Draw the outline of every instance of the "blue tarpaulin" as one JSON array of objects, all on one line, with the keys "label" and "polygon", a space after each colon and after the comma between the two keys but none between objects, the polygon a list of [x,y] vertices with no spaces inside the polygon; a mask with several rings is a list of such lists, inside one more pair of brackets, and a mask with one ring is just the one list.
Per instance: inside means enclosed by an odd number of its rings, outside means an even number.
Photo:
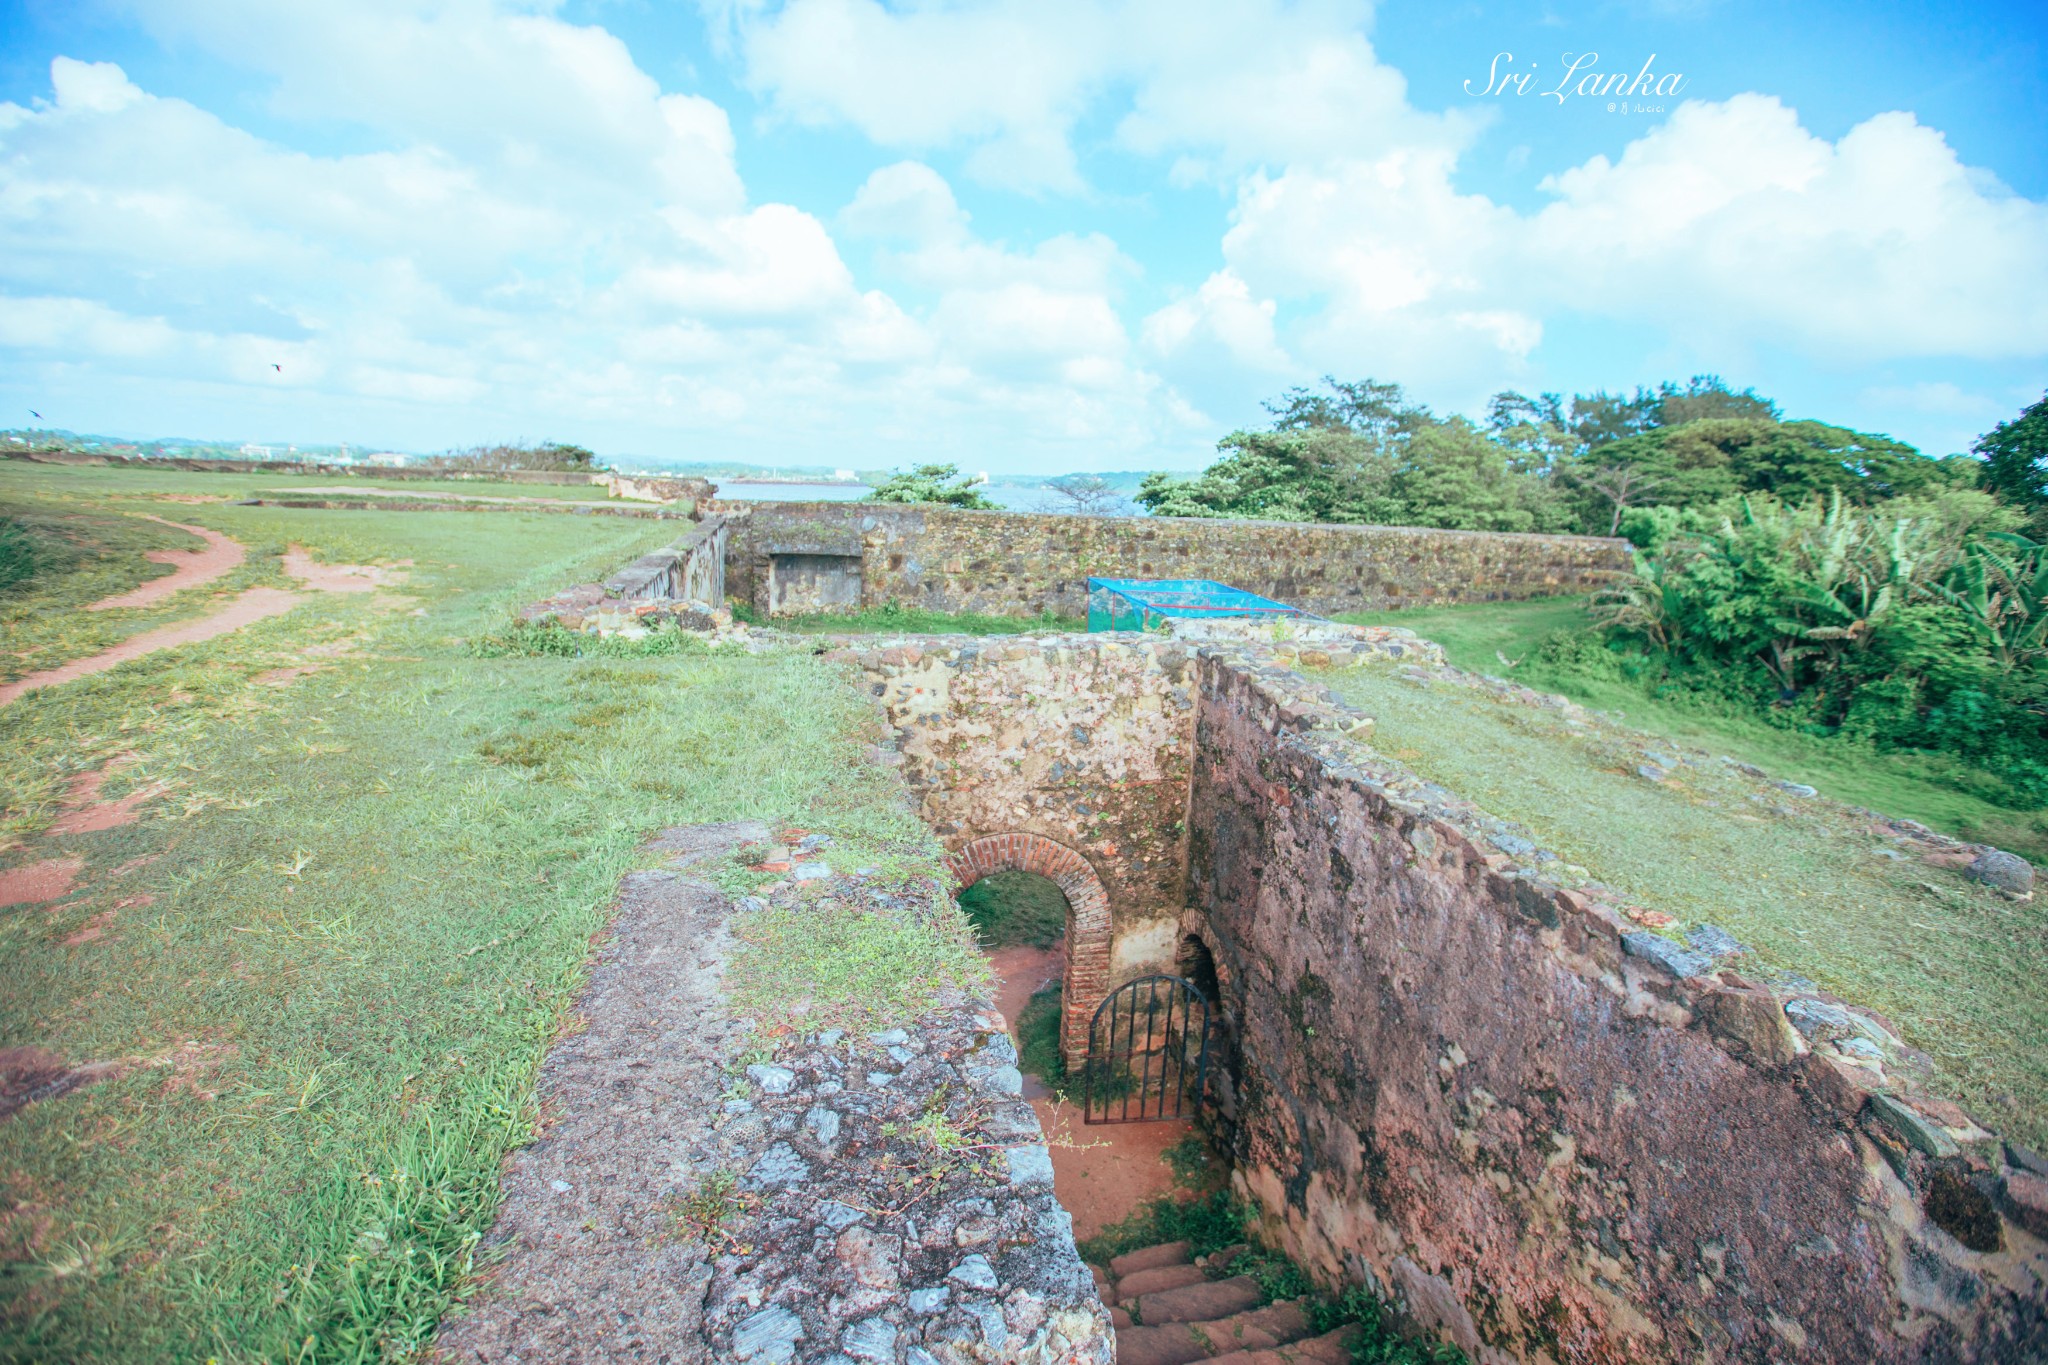
[{"label": "blue tarpaulin", "polygon": [[1089,578],[1088,630],[1092,632],[1165,629],[1167,619],[1270,618],[1316,618],[1310,613],[1216,581],[1197,579],[1161,580]]}]

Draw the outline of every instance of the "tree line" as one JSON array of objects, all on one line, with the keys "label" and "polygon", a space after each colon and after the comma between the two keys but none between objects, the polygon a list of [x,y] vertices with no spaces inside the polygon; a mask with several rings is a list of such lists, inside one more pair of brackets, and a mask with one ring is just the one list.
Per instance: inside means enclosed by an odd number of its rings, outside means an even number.
[{"label": "tree line", "polygon": [[1496,395],[1483,422],[1435,415],[1390,383],[1325,381],[1323,390],[1295,389],[1269,405],[1270,429],[1231,433],[1217,461],[1195,478],[1152,475],[1137,496],[1154,514],[1415,525],[1495,531],[1571,532],[1625,536],[1639,548],[1633,572],[1618,576],[1591,604],[1598,633],[1558,633],[1540,651],[1546,667],[1628,678],[1661,695],[1736,704],[1777,724],[1888,749],[1945,753],[1968,766],[1957,783],[2017,809],[2048,805],[2048,395],[1978,439],[1971,454],[1930,459],[1905,442],[1817,420],[1787,419],[1773,401],[1709,375],[1621,394]]}]

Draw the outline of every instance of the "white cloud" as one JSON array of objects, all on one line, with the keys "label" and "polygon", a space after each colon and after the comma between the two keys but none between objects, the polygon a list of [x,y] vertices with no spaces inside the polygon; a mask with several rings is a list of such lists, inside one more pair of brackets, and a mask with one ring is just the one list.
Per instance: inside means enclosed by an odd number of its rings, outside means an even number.
[{"label": "white cloud", "polygon": [[913,165],[879,173],[843,225],[896,237],[891,277],[934,294],[921,315],[856,280],[824,222],[792,205],[747,203],[724,110],[694,95],[663,94],[608,33],[460,2],[411,10],[264,11],[242,3],[146,11],[168,41],[199,43],[275,78],[281,111],[370,124],[382,150],[313,156],[249,133],[190,103],[144,92],[117,66],[57,59],[48,99],[0,109],[0,385],[74,426],[235,432],[284,415],[295,435],[331,421],[350,439],[396,425],[415,444],[545,432],[676,454],[659,432],[691,432],[777,459],[880,462],[907,457],[900,442],[983,445],[992,420],[1013,452],[1135,449],[1165,431],[1184,441],[1181,410],[1155,380],[1132,367],[1112,290],[1136,268],[1105,237],[1058,237],[1019,251],[974,238],[942,177]]},{"label": "white cloud", "polygon": [[[1906,113],[1879,114],[1830,141],[1765,95],[1685,104],[1617,151],[1550,174],[1543,207],[1524,212],[1465,188],[1479,116],[1422,109],[1370,43],[1368,9],[1346,0],[1256,0],[1190,17],[1162,0],[989,0],[886,7],[875,0],[734,0],[730,51],[766,105],[762,157],[792,123],[854,129],[885,151],[847,205],[755,203],[743,185],[727,111],[697,94],[663,89],[613,33],[563,21],[547,1],[377,0],[313,7],[240,0],[125,0],[170,49],[197,48],[264,81],[275,127],[345,128],[346,154],[314,154],[139,87],[115,64],[57,58],[47,98],[0,109],[0,390],[74,392],[82,404],[129,384],[153,428],[241,429],[240,411],[386,415],[472,440],[480,420],[652,446],[649,431],[790,453],[970,449],[1109,466],[1197,459],[1217,428],[1196,406],[1250,415],[1253,399],[1321,372],[1401,379],[1438,404],[1468,408],[1502,385],[1626,384],[1655,374],[1559,373],[1561,336],[1625,329],[1663,369],[1732,367],[1763,352],[1834,374],[1881,412],[1963,423],[2048,353],[2048,206],[2012,194]],[[1228,216],[1184,278],[1154,278],[1099,226],[1098,166],[1130,222],[1158,181],[1221,187]],[[1010,237],[1003,198],[957,198],[958,177],[1054,199],[1019,215],[1051,228]]]},{"label": "white cloud", "polygon": [[[1771,345],[1828,366],[1941,355],[2007,360],[2048,355],[2048,205],[2019,198],[1962,165],[1940,135],[1902,114],[1880,114],[1832,142],[1808,132],[1779,100],[1747,94],[1724,102],[1689,102],[1611,161],[1600,156],[1544,180],[1554,202],[1529,215],[1455,188],[1456,153],[1443,147],[1400,150],[1368,160],[1342,158],[1245,178],[1223,243],[1230,274],[1257,300],[1295,300],[1304,311],[1287,344],[1313,368],[1400,377],[1461,406],[1536,369],[1547,324],[1569,319],[1614,322],[1662,336],[1706,366]],[[1170,316],[1155,339],[1171,351]]]},{"label": "white cloud", "polygon": [[888,9],[875,0],[794,0],[780,7],[745,6],[730,15],[750,81],[784,116],[809,124],[848,124],[880,146],[909,150],[965,148],[967,172],[984,183],[1030,192],[1078,193],[1086,188],[1074,147],[1075,127],[1104,94],[1128,91],[1130,106],[1116,127],[1117,144],[1141,155],[1178,154],[1181,180],[1219,177],[1246,168],[1415,144],[1463,145],[1484,119],[1475,113],[1423,114],[1408,105],[1405,78],[1379,60],[1363,32],[1370,8],[1360,3],[1273,0],[1205,9],[1198,17],[1164,0],[994,0],[986,4]]}]

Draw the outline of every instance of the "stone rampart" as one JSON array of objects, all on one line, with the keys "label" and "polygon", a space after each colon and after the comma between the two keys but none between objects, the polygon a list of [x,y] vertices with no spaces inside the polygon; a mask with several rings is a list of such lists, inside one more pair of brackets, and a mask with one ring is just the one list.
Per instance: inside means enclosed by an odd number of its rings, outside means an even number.
[{"label": "stone rampart", "polygon": [[1581,537],[1223,520],[1045,515],[854,503],[771,503],[725,504],[735,525],[728,569],[730,592],[764,615],[776,614],[785,595],[776,591],[777,577],[816,576],[840,564],[851,592],[831,599],[849,606],[873,607],[892,602],[928,609],[1006,614],[1085,614],[1087,577],[1212,578],[1324,614],[1587,592],[1632,562],[1626,541]]},{"label": "stone rampart", "polygon": [[[964,884],[1007,866],[1041,873],[1060,883],[1075,914],[1069,928],[1063,1037],[1070,1052],[1085,1048],[1087,1020],[1111,987],[1128,978],[1172,966],[1185,904],[1186,815],[1194,724],[1192,644],[1140,633],[1008,637],[924,636],[884,640],[837,636],[831,657],[850,661],[864,672],[894,738],[915,807],[953,857],[955,876]],[[1310,661],[1324,665],[1370,655],[1432,659],[1440,653],[1405,630],[1349,627],[1342,641],[1310,648]]]},{"label": "stone rampart", "polygon": [[[1791,1026],[1782,996],[1627,922],[1593,892],[1553,886],[1487,842],[1484,814],[1354,740],[1370,727],[1325,689],[1254,654],[1212,646],[1197,656],[1186,925],[1213,957],[1229,1027],[1227,1074],[1239,1189],[1261,1210],[1267,1233],[1327,1283],[1366,1282],[1479,1362],[1906,1361],[2012,1362],[2048,1359],[2048,1231],[2026,1158],[1942,1103]],[[1858,1030],[1882,1030],[1875,1018],[1831,1005]]]},{"label": "stone rampart", "polygon": [[725,562],[728,528],[723,517],[709,516],[674,544],[636,560],[607,579],[603,586],[610,598],[628,600],[659,599],[721,607],[725,599]]}]

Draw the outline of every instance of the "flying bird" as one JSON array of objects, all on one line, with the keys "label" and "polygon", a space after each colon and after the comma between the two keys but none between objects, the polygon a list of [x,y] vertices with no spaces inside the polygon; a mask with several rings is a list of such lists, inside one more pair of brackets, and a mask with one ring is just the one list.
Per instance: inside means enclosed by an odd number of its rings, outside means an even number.
[{"label": "flying bird", "polygon": [[281,373],[281,364],[273,363],[273,370]]},{"label": "flying bird", "polygon": [[31,416],[38,420],[45,420],[42,414],[34,410],[30,410]]}]

